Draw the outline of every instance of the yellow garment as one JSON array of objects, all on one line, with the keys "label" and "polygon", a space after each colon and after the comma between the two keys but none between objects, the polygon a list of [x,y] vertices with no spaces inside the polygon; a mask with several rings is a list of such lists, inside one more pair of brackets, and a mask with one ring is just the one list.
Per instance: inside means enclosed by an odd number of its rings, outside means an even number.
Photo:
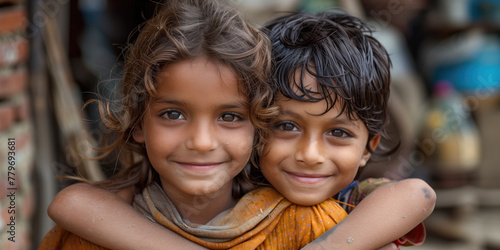
[{"label": "yellow garment", "polygon": [[97,245],[82,238],[56,225],[56,226],[49,231],[45,236],[43,240],[38,249],[41,250],[68,250],[72,249],[72,250],[76,249],[99,250],[106,250],[107,248]]},{"label": "yellow garment", "polygon": [[240,199],[236,206],[228,212],[219,216],[205,225],[196,225],[183,221],[178,212],[158,184],[153,184],[144,190],[142,195],[137,195],[134,203],[135,209],[149,218],[194,242],[211,249],[299,249],[315,239],[346,217],[347,213],[342,209],[334,199],[329,199],[317,205],[305,207],[293,204],[271,188],[261,188],[250,192]]},{"label": "yellow garment", "polygon": [[[317,205],[308,207],[292,204],[272,188],[261,188],[250,192],[240,199],[236,206],[229,211],[220,215],[205,225],[195,225],[184,222],[159,185],[155,184],[145,189],[142,195],[137,195],[134,202],[134,207],[145,216],[194,242],[211,249],[299,249],[315,239],[346,217],[347,213],[331,198]],[[99,246],[56,226],[46,235],[39,249],[83,249],[102,250],[107,248]]]}]

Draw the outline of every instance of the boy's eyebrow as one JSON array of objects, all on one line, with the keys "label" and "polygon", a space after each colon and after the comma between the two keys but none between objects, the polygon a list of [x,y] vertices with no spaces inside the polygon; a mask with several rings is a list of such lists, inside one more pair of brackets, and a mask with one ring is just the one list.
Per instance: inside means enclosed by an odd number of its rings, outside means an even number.
[{"label": "boy's eyebrow", "polygon": [[300,116],[296,113],[292,111],[288,110],[281,110],[280,115],[286,115],[294,117],[298,117]]},{"label": "boy's eyebrow", "polygon": [[355,126],[356,128],[360,128],[359,124],[355,122],[356,121],[350,119],[345,116],[343,117],[337,117],[331,120],[335,120],[336,123],[339,123],[349,125]]},{"label": "boy's eyebrow", "polygon": [[[345,116],[336,116],[336,117],[329,119],[337,124],[342,124],[351,125],[357,127],[357,128],[361,127],[354,121]],[[300,117],[300,115],[290,110],[284,110],[279,114],[282,115],[286,115],[294,117]],[[315,114],[308,113],[308,114],[316,116],[315,115]],[[318,115],[321,116],[323,115]]]}]

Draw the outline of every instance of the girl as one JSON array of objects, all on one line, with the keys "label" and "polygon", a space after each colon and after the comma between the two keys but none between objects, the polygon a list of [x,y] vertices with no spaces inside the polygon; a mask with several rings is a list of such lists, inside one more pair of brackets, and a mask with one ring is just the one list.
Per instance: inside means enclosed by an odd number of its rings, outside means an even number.
[{"label": "girl", "polygon": [[[339,173],[337,180],[332,181],[328,180],[331,177],[322,176],[318,176],[317,172],[314,174],[299,174],[295,173],[294,179],[299,180],[299,182],[291,182],[285,178],[280,178],[280,173],[287,172],[286,170],[278,172],[277,174],[274,174],[277,178],[272,178],[274,173],[268,174],[265,169],[273,169],[273,165],[276,169],[280,169],[280,165],[273,162],[278,158],[278,163],[281,162],[279,157],[282,155],[285,157],[294,155],[294,152],[286,152],[282,154],[276,154],[268,153],[263,155],[262,164],[263,171],[266,175],[266,176],[273,185],[277,185],[281,187],[286,187],[294,189],[302,186],[302,190],[297,191],[306,191],[304,194],[308,195],[306,196],[294,197],[292,192],[291,194],[287,193],[285,189],[279,190],[282,192],[293,200],[300,203],[302,202],[305,205],[309,205],[321,202],[326,199],[339,191],[343,188],[342,185],[344,186],[350,182],[355,177],[351,174],[356,172],[359,165],[364,165],[368,159],[370,155],[371,149],[375,147],[378,142],[378,136],[372,136],[369,141],[369,133],[364,124],[365,120],[364,119],[360,124],[358,119],[357,127],[359,128],[356,132],[356,137],[353,139],[344,139],[344,146],[354,144],[358,145],[357,147],[345,147],[349,149],[344,152],[353,152],[353,154],[358,155],[359,153],[359,158],[357,162],[352,162],[348,164],[343,164],[348,169]],[[290,105],[291,101],[293,104],[293,99],[283,99],[283,96],[280,96],[277,103],[280,105],[283,111],[282,115],[279,119],[275,124],[272,138],[267,147],[266,153],[276,149],[274,142],[280,140],[280,134],[286,134],[287,137],[290,134],[294,135],[295,128],[293,127],[300,123],[296,120],[292,119],[286,120],[287,115],[295,113],[296,114],[301,114],[305,112],[300,120],[305,120],[310,119],[315,117],[308,117],[307,115],[309,111],[317,111],[321,109],[316,108],[311,110],[308,103],[297,103],[297,105]],[[365,239],[364,237],[360,238],[353,234],[349,236],[352,239],[356,239],[356,243],[350,246],[359,249],[364,249],[364,246],[368,246],[373,247],[383,245],[380,243],[385,243],[404,234],[405,230],[407,231],[411,229],[411,227],[400,227],[395,230],[395,228],[388,228],[388,231],[392,233],[384,237],[380,237],[377,239],[375,239],[379,241],[363,241],[359,239]],[[176,231],[177,227],[168,224],[169,219],[165,220],[160,216],[154,215],[151,210],[157,208],[161,209],[161,202],[156,203],[159,199],[152,200],[153,205],[143,200],[149,199],[144,197],[145,195],[143,195],[143,199],[136,200],[136,206],[142,207],[144,210],[138,209],[138,210],[143,212],[147,216],[149,216],[155,220],[160,223],[166,223],[166,226]],[[337,104],[333,104],[330,109],[323,113],[323,111],[316,114],[323,114],[320,116],[315,116],[321,119],[326,119],[331,122],[326,124],[324,127],[326,128],[334,124],[333,121],[336,121],[336,117],[341,117],[343,122],[343,129],[349,128],[353,129],[347,125],[351,121],[352,123],[351,117],[347,117],[347,113],[339,112]],[[297,224],[293,221],[286,221],[287,216],[277,216],[264,210],[262,213],[266,215],[273,216],[272,218],[278,218],[279,222],[272,229],[279,232],[280,226],[284,228],[288,227],[289,228],[296,229]],[[384,191],[384,194],[397,194],[401,189],[394,190],[394,187],[401,187],[406,188],[402,190],[408,190],[409,185],[418,184],[422,187],[426,187],[417,181],[411,180],[393,184],[392,188],[388,188],[384,187],[379,189]],[[312,159],[315,157],[311,157],[310,158],[311,154],[305,154],[309,152],[321,152],[316,149],[305,146],[306,152],[303,152],[302,157],[300,161],[303,166],[305,163],[304,159]],[[302,81],[305,79],[299,78],[299,81],[297,81],[299,87],[304,87],[304,86],[313,90],[316,85],[314,81]],[[313,199],[304,201],[304,198],[309,197],[312,193],[310,187],[314,187],[316,191],[327,191],[318,196],[311,196]],[[324,107],[328,107],[328,102],[322,98],[318,98],[315,103],[310,104],[319,104],[320,108]],[[307,240],[305,239],[301,242],[295,242],[297,247],[303,246],[313,239],[319,235],[314,236],[310,236]],[[158,196],[159,190],[154,190],[149,189],[148,192],[143,193],[149,195],[151,194],[161,199],[162,195],[161,192]],[[419,223],[426,215],[425,213],[421,213],[411,218],[411,220],[415,220]],[[301,128],[305,131],[314,131],[315,127],[310,127],[309,123],[305,124],[301,124]],[[328,188],[317,186],[325,183],[333,183],[334,186],[326,186]],[[233,211],[246,211],[244,210],[237,210],[242,206],[237,206],[230,212],[238,215]],[[332,200],[330,199],[322,203],[322,205],[331,205]],[[287,161],[286,166],[292,166],[294,165],[293,161]],[[399,206],[396,204],[391,204],[390,201],[388,203],[392,206],[391,209],[394,209]],[[319,142],[319,139],[309,138],[311,142]],[[381,193],[381,192],[376,193],[378,190],[373,193],[374,197],[379,197],[380,195],[374,196]],[[347,242],[348,237],[344,237],[341,241],[343,242]],[[302,22],[299,20],[295,22],[290,22],[296,25]],[[293,209],[300,208],[297,206],[290,206],[286,206]],[[334,136],[339,133],[342,135],[342,131],[338,131],[332,135]],[[291,149],[293,144],[287,144],[286,147]],[[338,180],[342,180],[339,185],[335,185],[334,183],[338,181]],[[339,154],[339,159],[345,156],[347,154]],[[397,211],[404,214],[408,211],[407,209],[402,211]],[[314,79],[313,77],[307,76],[306,80]],[[331,133],[332,131],[328,130],[328,136],[332,137]],[[361,211],[363,206],[361,204],[358,210],[354,211]],[[295,144],[295,146],[305,145],[303,143]],[[288,210],[284,209],[282,213],[287,213],[290,209]],[[400,224],[405,224],[401,221],[396,221],[396,226],[398,222]],[[323,232],[330,227],[326,226],[328,227],[323,227]],[[290,245],[280,246],[286,248],[291,247]],[[166,246],[157,244],[157,246],[161,248]],[[331,110],[338,112],[333,114],[330,113]],[[288,202],[286,201],[280,200],[281,204]],[[275,206],[276,210],[282,209],[278,206]],[[382,95],[381,98],[385,98],[389,95]],[[290,118],[295,118],[300,116],[294,115]],[[286,129],[291,127],[292,131],[291,132]],[[315,169],[311,169],[308,171],[318,171]],[[326,221],[326,219],[330,220],[331,218],[324,217]],[[289,68],[288,68],[283,72],[288,72]],[[384,84],[388,84],[387,80],[386,82],[381,82]],[[196,213],[197,210],[193,210],[192,213]],[[367,146],[367,151],[364,150],[365,146]],[[149,240],[153,241],[151,237],[148,237]],[[285,183],[284,185],[280,186],[280,183]],[[295,68],[291,68],[291,70],[295,71]],[[288,81],[284,82],[288,85],[289,83]],[[320,125],[322,120],[318,120]],[[248,204],[251,204],[252,200],[250,200]],[[188,231],[192,228],[187,227]],[[385,201],[389,200],[384,197]],[[380,81],[384,81],[384,79],[380,79]],[[355,115],[355,113],[351,113],[351,115]],[[277,147],[284,149],[285,147]],[[95,192],[99,192],[99,190],[95,190]],[[357,217],[353,217],[356,219],[361,217]],[[316,233],[316,229],[312,229]],[[314,179],[321,179],[319,181]],[[422,206],[424,204],[417,204]],[[395,214],[393,210],[391,213]],[[382,216],[378,218],[382,218],[385,220]],[[290,109],[294,107],[296,109]],[[352,130],[351,133],[355,133]],[[359,145],[363,145],[361,148]],[[329,193],[334,191],[335,193]],[[394,197],[400,197],[399,195]],[[151,211],[145,211],[149,209]],[[322,223],[316,223],[319,225]],[[177,232],[181,233],[181,231],[177,231]],[[267,235],[273,235],[272,233]],[[278,247],[276,244],[274,247]],[[363,223],[357,224],[362,225]],[[289,88],[292,90],[294,88]],[[303,104],[305,106],[300,106]],[[337,165],[342,166],[342,164]],[[390,185],[388,183],[387,187]],[[242,200],[241,202],[237,204],[241,204]],[[395,234],[392,232],[397,232]],[[355,215],[355,212],[352,214]],[[396,215],[399,216],[399,213]],[[251,216],[258,217],[253,215]],[[283,118],[284,120],[280,120]],[[328,139],[331,141],[332,139]],[[323,166],[327,166],[326,164]],[[404,206],[398,207],[400,208]],[[409,223],[410,217],[408,221]],[[155,241],[157,243],[159,241]],[[260,245],[261,247],[264,245]]]},{"label": "girl", "polygon": [[[120,156],[128,159],[123,170],[109,180],[98,185],[113,192],[131,186],[136,194],[147,187],[157,182],[184,219],[193,223],[204,224],[220,213],[232,207],[241,196],[253,187],[248,177],[249,160],[253,150],[262,146],[264,121],[270,118],[274,110],[268,108],[273,93],[266,81],[269,75],[270,63],[269,43],[267,37],[247,23],[234,8],[220,1],[179,0],[168,2],[158,14],[147,22],[127,56],[123,80],[120,110],[113,113],[111,103],[98,103],[103,123],[116,135],[116,140],[105,151],[117,150]],[[80,244],[79,238],[57,227],[49,233],[39,248],[43,249],[55,246],[62,248]],[[193,211],[199,210],[199,205],[193,202],[203,201],[203,213]],[[133,161],[138,154],[141,160]]]}]

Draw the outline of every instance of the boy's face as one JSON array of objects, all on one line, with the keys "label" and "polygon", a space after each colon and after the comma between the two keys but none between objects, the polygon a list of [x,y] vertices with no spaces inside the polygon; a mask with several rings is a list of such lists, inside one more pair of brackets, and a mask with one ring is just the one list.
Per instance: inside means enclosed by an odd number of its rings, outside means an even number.
[{"label": "boy's face", "polygon": [[[326,109],[326,101],[312,102],[303,102],[279,96],[276,101],[281,110],[280,117],[273,123],[269,142],[266,146],[260,159],[260,166],[264,175],[271,185],[289,200],[294,203],[307,206],[317,204],[338,193],[353,181],[359,167],[365,166],[371,154],[366,149],[368,137],[368,130],[362,121],[349,119],[346,114],[339,115],[339,104],[323,115],[316,115],[323,113]],[[310,88],[316,88],[316,82],[313,77],[309,76],[304,78],[304,83]],[[370,145],[373,150],[378,143],[379,135],[370,141]]]}]

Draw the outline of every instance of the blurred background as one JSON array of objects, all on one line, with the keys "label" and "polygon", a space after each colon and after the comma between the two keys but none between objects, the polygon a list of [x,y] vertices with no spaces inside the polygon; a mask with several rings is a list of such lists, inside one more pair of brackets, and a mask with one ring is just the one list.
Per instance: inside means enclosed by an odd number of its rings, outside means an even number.
[{"label": "blurred background", "polygon": [[[360,178],[379,177],[398,179],[411,177],[422,178],[432,185],[438,196],[435,212],[425,221],[427,229],[427,243],[412,249],[500,249],[500,0],[251,0],[231,0],[258,26],[287,11],[304,11],[315,12],[338,7],[371,23],[376,31],[373,35],[388,49],[393,63],[392,78],[390,139],[383,142],[389,146],[401,143],[399,150],[389,158],[375,159],[360,174]],[[130,33],[154,12],[155,1],[81,0],[0,0],[0,145],[0,249],[36,249],[43,236],[54,224],[46,215],[47,206],[57,192],[72,181],[56,179],[56,176],[78,173],[93,180],[100,180],[111,174],[118,167],[113,160],[98,162],[80,159],[80,155],[93,156],[90,146],[103,144],[106,130],[100,123],[94,105],[82,110],[83,102],[95,97],[96,90],[106,96],[119,85],[124,50],[137,33]]]}]

